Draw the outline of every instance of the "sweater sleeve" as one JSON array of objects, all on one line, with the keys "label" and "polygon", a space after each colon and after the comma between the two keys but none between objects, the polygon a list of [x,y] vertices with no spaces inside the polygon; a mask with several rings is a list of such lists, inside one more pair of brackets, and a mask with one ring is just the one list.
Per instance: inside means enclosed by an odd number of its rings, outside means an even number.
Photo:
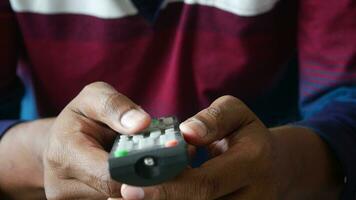
[{"label": "sweater sleeve", "polygon": [[328,143],[342,165],[345,178],[345,185],[341,199],[346,200],[354,200],[356,193],[356,19],[356,1],[352,0],[333,0],[326,2],[322,0],[301,0],[299,6],[299,31],[298,42],[300,70],[300,106],[303,120],[296,124],[314,129],[317,134]]},{"label": "sweater sleeve", "polygon": [[0,69],[0,137],[7,129],[13,125],[18,122],[20,110],[20,105],[23,94],[23,88],[22,84],[20,80],[16,74],[16,68],[18,60],[20,45],[19,33],[15,15],[11,9],[9,1],[5,0],[6,1],[0,1]]}]

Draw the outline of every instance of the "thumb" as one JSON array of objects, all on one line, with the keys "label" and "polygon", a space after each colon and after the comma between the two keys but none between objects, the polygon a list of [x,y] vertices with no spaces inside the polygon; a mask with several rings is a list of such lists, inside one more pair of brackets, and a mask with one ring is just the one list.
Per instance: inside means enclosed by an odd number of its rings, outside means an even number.
[{"label": "thumb", "polygon": [[201,111],[197,114],[191,118],[182,123],[180,126],[181,131],[188,142],[194,145],[208,145],[215,141],[219,140],[240,129],[244,128],[253,124],[263,125],[255,114],[240,100],[232,96],[223,96],[214,101],[209,107]]}]

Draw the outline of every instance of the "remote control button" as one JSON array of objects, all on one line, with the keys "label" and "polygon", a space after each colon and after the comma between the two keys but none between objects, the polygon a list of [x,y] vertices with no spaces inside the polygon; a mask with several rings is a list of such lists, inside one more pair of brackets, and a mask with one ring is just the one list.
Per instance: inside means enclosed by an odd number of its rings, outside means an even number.
[{"label": "remote control button", "polygon": [[146,148],[153,147],[155,143],[154,144],[154,139],[152,138],[147,138],[146,141],[147,139]]},{"label": "remote control button", "polygon": [[152,132],[151,132],[149,137],[154,139],[158,138],[161,134],[161,131],[160,130],[156,130]]},{"label": "remote control button", "polygon": [[173,147],[178,145],[178,140],[170,140],[165,143],[165,147]]},{"label": "remote control button", "polygon": [[119,150],[124,150],[126,145],[125,146],[125,142],[121,141],[119,141],[119,142],[116,149]]},{"label": "remote control button", "polygon": [[114,157],[123,157],[128,155],[128,151],[124,150],[119,150],[121,149],[117,150],[114,152]]},{"label": "remote control button", "polygon": [[142,139],[138,141],[138,149],[141,149],[145,148],[146,144],[146,139]]},{"label": "remote control button", "polygon": [[134,135],[132,139],[134,143],[138,143],[139,141],[143,139],[143,135]]},{"label": "remote control button", "polygon": [[174,128],[169,128],[165,130],[165,134],[166,133],[176,132]]},{"label": "remote control button", "polygon": [[147,166],[151,167],[155,165],[155,160],[151,157],[148,157],[144,158],[144,164]]},{"label": "remote control button", "polygon": [[141,140],[140,140],[138,144],[138,149],[143,149],[148,148],[154,146],[154,139],[152,138],[145,138]]},{"label": "remote control button", "polygon": [[133,142],[129,140],[120,140],[117,147],[117,150],[122,150],[131,151],[133,148]]},{"label": "remote control button", "polygon": [[160,145],[165,145],[166,141],[166,135],[162,135],[159,137],[159,141]]},{"label": "remote control button", "polygon": [[170,125],[174,123],[174,118],[170,117],[166,118],[163,118],[163,123],[166,125]]},{"label": "remote control button", "polygon": [[166,139],[167,141],[171,140],[175,140],[176,139],[176,135],[175,132],[169,132],[164,135],[166,135]]},{"label": "remote control button", "polygon": [[131,141],[127,141],[127,143],[125,145],[125,149],[128,151],[132,151],[133,147],[133,142]]},{"label": "remote control button", "polygon": [[129,136],[128,138],[128,135],[120,135],[120,140],[128,140]]},{"label": "remote control button", "polygon": [[155,119],[153,119],[152,122],[153,125],[158,125],[159,124],[159,120]]},{"label": "remote control button", "polygon": [[157,127],[159,126],[160,122],[158,119],[152,119],[150,126],[150,128]]}]

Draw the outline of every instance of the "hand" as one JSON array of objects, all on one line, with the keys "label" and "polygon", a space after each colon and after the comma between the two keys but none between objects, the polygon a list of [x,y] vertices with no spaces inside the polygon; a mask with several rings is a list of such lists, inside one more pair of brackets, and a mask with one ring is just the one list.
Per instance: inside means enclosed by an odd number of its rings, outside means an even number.
[{"label": "hand", "polygon": [[218,99],[208,108],[203,110],[180,125],[180,129],[189,143],[200,146],[204,145],[208,147],[213,158],[205,163],[200,168],[188,169],[174,180],[154,187],[141,188],[123,185],[121,190],[124,199],[139,199],[176,200],[195,199],[193,200],[222,199],[251,200],[302,199],[336,199],[340,189],[340,180],[335,171],[335,162],[330,155],[326,146],[315,134],[305,128],[287,126],[274,129],[268,129],[263,124],[240,100],[229,96],[225,96]]},{"label": "hand", "polygon": [[104,199],[110,197],[120,197],[120,184],[111,179],[108,170],[108,153],[104,149],[109,150],[117,133],[116,132],[132,134],[148,126],[150,122],[150,118],[148,114],[126,97],[118,92],[110,86],[104,83],[96,83],[86,86],[81,92],[59,115],[51,128],[47,147],[43,154],[44,172],[44,183],[47,199]]},{"label": "hand", "polygon": [[[150,116],[138,106],[126,97],[107,84],[103,83],[94,83],[87,86],[81,91],[79,95],[70,102],[55,119],[52,119],[46,130],[41,130],[42,134],[32,133],[27,134],[21,125],[17,126],[5,135],[8,138],[1,147],[16,145],[15,140],[9,140],[15,135],[22,140],[26,135],[30,144],[26,149],[19,146],[14,149],[19,152],[26,152],[27,149],[34,154],[22,160],[18,157],[13,158],[16,162],[15,168],[22,168],[18,166],[24,166],[22,170],[16,170],[20,174],[15,174],[16,177],[27,177],[28,182],[32,181],[31,174],[32,172],[36,182],[32,182],[39,191],[44,187],[46,199],[106,199],[110,197],[120,197],[120,190],[121,184],[111,180],[108,169],[108,151],[113,143],[114,139],[118,132],[126,134],[132,134],[148,126],[150,122]],[[13,184],[6,183],[1,185],[12,198],[17,199],[29,199],[20,194],[16,194],[16,191],[23,182],[24,178],[20,178]],[[33,166],[27,162],[34,163],[33,160],[37,160],[37,164]],[[6,170],[1,170],[1,174],[5,176]],[[33,191],[27,192],[29,196],[33,196]],[[10,167],[7,172],[12,174]],[[17,129],[18,134],[15,133]]]}]

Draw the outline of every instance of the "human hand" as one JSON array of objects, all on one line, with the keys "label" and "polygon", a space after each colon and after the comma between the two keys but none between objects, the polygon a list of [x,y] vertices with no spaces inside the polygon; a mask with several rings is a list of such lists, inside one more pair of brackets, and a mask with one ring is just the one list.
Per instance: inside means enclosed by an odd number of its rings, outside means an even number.
[{"label": "human hand", "polygon": [[182,200],[189,199],[199,200],[216,199],[257,200],[296,199],[337,199],[340,187],[339,181],[334,172],[334,162],[325,144],[313,133],[305,128],[287,126],[274,129],[268,129],[263,124],[246,105],[236,98],[229,96],[224,96],[213,102],[209,108],[203,110],[180,125],[180,129],[189,143],[199,146],[207,146],[213,158],[198,168],[188,169],[175,179],[171,181],[157,186],[142,188],[123,185],[121,189],[124,199]]},{"label": "human hand", "polygon": [[120,188],[121,184],[111,180],[108,168],[108,154],[106,150],[110,148],[117,133],[132,134],[148,126],[150,122],[150,116],[138,106],[126,97],[107,84],[98,82],[88,85],[81,91],[79,95],[68,104],[54,121],[48,135],[47,144],[43,153],[44,186],[47,199],[105,199],[109,197],[120,197]]}]

